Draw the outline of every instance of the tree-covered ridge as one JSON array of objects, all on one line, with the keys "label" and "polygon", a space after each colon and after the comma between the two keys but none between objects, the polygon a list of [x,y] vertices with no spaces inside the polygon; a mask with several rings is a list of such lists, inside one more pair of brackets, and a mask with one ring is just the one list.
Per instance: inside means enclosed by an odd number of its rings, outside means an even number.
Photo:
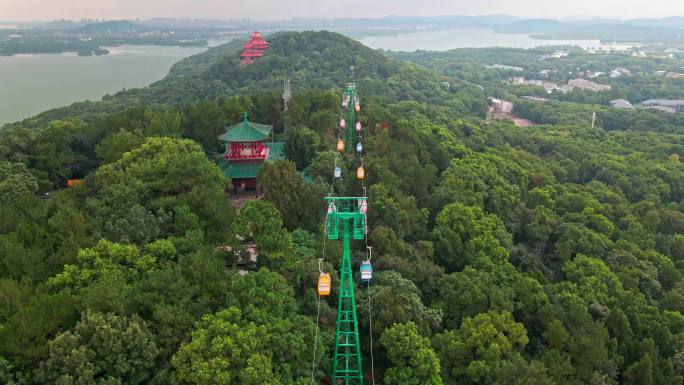
[{"label": "tree-covered ridge", "polygon": [[[651,99],[684,99],[684,81],[680,78],[666,77],[665,72],[681,73],[684,66],[684,57],[679,52],[661,56],[633,57],[626,53],[587,53],[575,47],[540,47],[533,49],[498,48],[469,48],[438,52],[425,51],[407,52],[385,52],[389,57],[425,66],[441,74],[447,80],[463,89],[463,84],[480,87],[486,95],[511,101],[515,104],[514,113],[518,116],[540,124],[572,124],[591,125],[593,112],[597,114],[596,125],[608,130],[624,130],[655,131],[684,133],[684,116],[640,108],[638,103]],[[560,87],[570,79],[583,78],[602,84],[612,86],[610,90],[599,92],[576,89],[566,93],[556,90],[550,94],[540,85],[521,85],[512,83],[512,77],[522,77],[527,80],[552,83]],[[612,108],[610,102],[617,99],[627,100],[638,108],[634,111]],[[519,67],[521,71],[485,68],[493,63]],[[549,98],[549,102],[531,101],[523,97]],[[541,59],[558,52],[567,53],[564,57]],[[610,74],[617,69],[621,71],[618,76]]]},{"label": "tree-covered ridge", "polygon": [[358,42],[336,33],[325,32],[280,32],[267,36],[270,46],[263,58],[252,65],[244,67],[238,65],[243,41],[237,41],[222,45],[185,59],[174,65],[167,77],[145,88],[125,90],[113,95],[108,95],[98,102],[80,102],[69,106],[48,111],[23,122],[23,126],[40,126],[52,120],[79,117],[90,122],[94,119],[134,107],[180,107],[203,100],[211,100],[241,95],[260,96],[266,93],[282,93],[283,79],[290,79],[296,90],[310,91],[314,90],[325,91],[335,88],[349,80],[349,67],[353,66],[363,94],[381,97],[387,100],[417,100],[447,106],[451,108],[466,108],[451,99],[437,75],[421,67],[391,60]]},{"label": "tree-covered ridge", "polygon": [[[330,192],[340,95],[335,89],[295,89],[287,116],[282,112],[280,92],[245,90],[242,95],[205,100],[170,109],[152,104],[80,119],[7,127],[0,135],[0,367],[0,381],[9,384],[311,384],[314,336],[318,333],[313,372],[314,383],[330,377],[340,245],[322,240],[323,196]],[[377,384],[681,384],[684,373],[684,168],[684,138],[682,134],[593,128],[582,119],[521,128],[505,122],[485,122],[478,113],[486,95],[465,83],[444,90],[434,72],[381,59],[392,69],[378,87],[357,68],[362,95],[362,119],[369,200],[369,243],[373,248],[374,282],[356,287],[363,358],[369,363],[371,336]],[[224,193],[226,183],[212,157],[219,149],[216,137],[223,127],[238,120],[244,110],[256,122],[276,123],[276,140],[287,140],[286,160],[264,164],[257,176],[265,197],[234,210]],[[322,269],[333,276],[333,295],[322,302],[318,326],[315,284],[323,249],[326,257]],[[331,46],[357,46],[331,33],[284,34],[297,47],[329,38]],[[335,186],[340,197],[357,191],[352,159],[341,163],[343,180]],[[396,98],[374,93],[387,89],[416,91]],[[83,185],[65,189],[64,178],[85,177]],[[245,262],[255,246],[259,254],[256,266]],[[411,70],[429,80],[409,83]],[[352,255],[356,268],[364,255]]]}]

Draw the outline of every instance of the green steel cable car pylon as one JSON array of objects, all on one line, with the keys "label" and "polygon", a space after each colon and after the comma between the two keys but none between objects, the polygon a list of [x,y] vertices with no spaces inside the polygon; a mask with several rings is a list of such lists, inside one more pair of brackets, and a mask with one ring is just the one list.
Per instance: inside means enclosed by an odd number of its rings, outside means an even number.
[{"label": "green steel cable car pylon", "polygon": [[343,385],[363,385],[362,363],[354,289],[351,264],[350,247],[351,238],[356,239],[365,239],[365,216],[362,212],[361,203],[367,199],[363,197],[326,197],[328,208],[326,228],[328,239],[335,240],[340,239],[340,223],[342,231],[343,252],[340,269],[340,288],[339,292],[335,344],[332,365],[332,384],[338,384],[339,379]]},{"label": "green steel cable car pylon", "polygon": [[349,100],[347,107],[347,113],[345,118],[347,123],[346,126],[346,132],[344,133],[344,137],[347,153],[354,153],[355,148],[358,141],[354,130],[355,124],[358,120],[358,111],[356,111],[356,104],[359,100],[356,91],[356,83],[348,83],[344,93],[344,98]]}]

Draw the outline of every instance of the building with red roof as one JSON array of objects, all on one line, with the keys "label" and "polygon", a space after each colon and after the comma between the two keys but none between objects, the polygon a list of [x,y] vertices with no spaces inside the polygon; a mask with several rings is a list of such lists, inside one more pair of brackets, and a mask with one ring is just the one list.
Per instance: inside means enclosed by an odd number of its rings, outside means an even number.
[{"label": "building with red roof", "polygon": [[263,56],[265,52],[268,48],[269,44],[263,37],[260,32],[256,31],[257,32],[253,32],[249,40],[245,43],[243,51],[240,56],[241,56],[241,65],[247,65],[252,64],[255,60]]}]

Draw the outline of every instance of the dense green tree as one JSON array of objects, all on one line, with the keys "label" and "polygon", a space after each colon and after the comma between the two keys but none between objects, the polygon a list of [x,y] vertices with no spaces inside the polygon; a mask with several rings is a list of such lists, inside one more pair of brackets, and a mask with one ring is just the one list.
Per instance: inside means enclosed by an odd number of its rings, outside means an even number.
[{"label": "dense green tree", "polygon": [[286,134],[286,143],[284,147],[284,154],[286,158],[294,163],[299,170],[304,170],[309,164],[318,151],[322,149],[319,135],[313,130],[303,127],[291,127]]},{"label": "dense green tree", "polygon": [[165,138],[149,138],[142,146],[132,151],[118,161],[102,166],[95,175],[94,186],[97,192],[95,196],[87,200],[87,209],[95,219],[96,234],[113,241],[122,241],[142,243],[169,235],[182,236],[198,231],[202,232],[210,239],[226,239],[228,235],[225,229],[233,216],[224,195],[225,181],[218,168],[208,161],[198,145],[188,140]]},{"label": "dense green tree", "polygon": [[606,304],[610,303],[610,299],[618,296],[621,290],[621,286],[618,279],[601,260],[579,254],[573,260],[566,263],[563,269],[568,281],[574,282],[577,286],[578,293],[590,303],[597,303]]},{"label": "dense green tree", "polygon": [[467,205],[480,207],[498,215],[507,220],[511,217],[511,208],[516,206],[527,187],[527,179],[525,173],[518,165],[495,154],[486,154],[472,153],[461,159],[455,159],[444,172],[439,186],[435,192],[442,202],[460,202]]},{"label": "dense green tree", "polygon": [[3,384],[8,385],[23,385],[27,383],[25,375],[21,373],[16,371],[13,365],[3,357],[0,357],[0,380]]},{"label": "dense green tree", "polygon": [[293,245],[291,237],[283,226],[282,216],[276,207],[271,202],[263,200],[248,201],[241,209],[239,216],[233,225],[233,231],[239,237],[241,237],[243,242],[254,242],[259,249],[259,252],[276,259],[286,255],[292,251]]},{"label": "dense green tree", "polygon": [[505,265],[501,267],[491,266],[492,271],[481,270],[468,266],[461,272],[457,272],[447,275],[441,280],[439,302],[444,315],[445,324],[447,328],[457,328],[460,324],[462,318],[468,317],[491,310],[512,312],[514,308],[515,293],[513,287],[513,281],[517,276],[511,265]]},{"label": "dense green tree", "polygon": [[431,348],[429,339],[420,336],[417,326],[411,322],[404,324],[395,324],[384,331],[380,339],[380,344],[386,349],[388,358],[393,365],[384,373],[384,383],[388,385],[398,384],[419,385],[439,385],[443,383],[440,374],[440,363],[435,353]]},{"label": "dense green tree", "polygon": [[83,313],[81,320],[72,331],[61,333],[50,342],[50,356],[40,366],[36,373],[36,382],[44,384],[142,384],[150,377],[150,371],[154,366],[158,351],[154,341],[154,336],[140,318],[135,316],[128,318],[109,313],[105,314],[93,312]]},{"label": "dense green tree", "polygon": [[333,172],[336,163],[341,168],[342,174],[344,177],[348,172],[344,164],[338,158],[338,154],[333,151],[324,151],[316,154],[309,167],[307,168],[306,172],[311,178],[326,182],[331,182],[333,178]]},{"label": "dense green tree", "polygon": [[19,163],[14,164],[0,161],[0,199],[8,205],[22,198],[35,193],[38,189],[38,185],[34,176],[33,177],[25,164]]},{"label": "dense green tree", "polygon": [[103,139],[96,147],[96,152],[99,158],[102,159],[103,163],[110,163],[119,159],[123,156],[124,153],[132,150],[140,146],[144,141],[143,137],[135,133],[125,130],[119,130],[119,131],[111,134]]},{"label": "dense green tree", "polygon": [[467,265],[478,259],[490,260],[496,262],[506,261],[508,254],[507,249],[510,245],[510,238],[499,218],[493,215],[484,213],[482,209],[457,203],[453,203],[444,207],[442,211],[438,214],[433,232],[436,258],[448,271],[460,271]]},{"label": "dense green tree", "polygon": [[264,198],[273,203],[280,212],[285,226],[289,229],[293,229],[298,226],[302,212],[302,202],[304,193],[304,183],[301,176],[297,171],[294,163],[286,160],[279,160],[274,162],[266,162],[261,165],[257,175],[257,181],[264,191]]},{"label": "dense green tree", "polygon": [[[361,308],[360,314],[367,315],[368,311],[368,300],[372,304],[371,308],[374,333],[380,336],[383,330],[394,324],[412,322],[417,325],[422,335],[429,335],[432,330],[437,330],[441,323],[442,315],[440,310],[430,308],[424,305],[420,297],[420,291],[413,282],[392,271],[375,272],[374,284],[370,289],[370,299],[365,295],[357,300]],[[365,322],[370,318],[363,316],[361,321]]]},{"label": "dense green tree", "polygon": [[625,375],[626,383],[632,385],[650,385],[654,383],[652,371],[653,371],[653,364],[651,358],[647,352],[640,360],[632,365],[625,371]]},{"label": "dense green tree", "polygon": [[32,367],[48,355],[48,341],[58,333],[72,326],[78,320],[77,299],[66,293],[49,294],[30,288],[19,288],[19,292],[15,289],[3,286],[2,304],[12,310],[3,316],[0,320],[0,354],[7,357],[20,368]]},{"label": "dense green tree", "polygon": [[165,136],[176,137],[181,135],[181,116],[179,112],[171,110],[165,111],[146,110],[145,115],[149,123],[145,130],[146,136]]},{"label": "dense green tree", "polygon": [[460,328],[454,331],[447,331],[434,337],[433,343],[442,364],[442,376],[447,384],[490,384],[497,383],[496,373],[507,361],[519,356],[521,351],[529,341],[525,328],[522,324],[515,322],[511,314],[507,312],[497,312],[493,311],[466,318]]},{"label": "dense green tree", "polygon": [[374,226],[386,226],[394,230],[395,234],[400,238],[415,239],[419,239],[424,233],[428,215],[428,209],[419,209],[413,197],[407,197],[399,191],[390,191],[387,187],[382,184],[375,184],[369,188],[369,205],[372,209],[369,212],[369,222]]},{"label": "dense green tree", "polygon": [[[228,304],[242,309],[243,319],[265,327],[268,350],[272,355],[273,370],[283,382],[287,383],[300,378],[308,377],[311,373],[309,369],[311,362],[311,337],[315,332],[316,325],[309,318],[298,314],[298,305],[294,296],[294,291],[282,275],[263,268],[257,272],[238,277],[233,280],[229,289],[227,299]],[[316,353],[319,360],[323,357],[324,347],[319,346]]]},{"label": "dense green tree", "polygon": [[217,313],[205,315],[201,320],[197,322],[190,341],[182,345],[171,361],[176,369],[173,383],[202,385],[219,384],[268,384],[275,385],[281,383],[273,372],[271,357],[268,344],[267,332],[264,326],[244,321],[238,308],[232,307]]}]

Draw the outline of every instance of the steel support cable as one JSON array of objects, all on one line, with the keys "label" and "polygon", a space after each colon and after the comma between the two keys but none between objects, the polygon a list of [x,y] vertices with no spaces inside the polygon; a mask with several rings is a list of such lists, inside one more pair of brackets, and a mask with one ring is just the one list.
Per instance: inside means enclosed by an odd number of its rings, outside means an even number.
[{"label": "steel support cable", "polygon": [[312,362],[311,383],[313,385],[315,385],[315,380],[314,375],[315,377],[316,361],[316,355],[318,335],[319,328],[320,308],[321,298],[320,300],[320,295],[318,295],[317,310],[316,325],[315,332],[314,345]]},{"label": "steel support cable", "polygon": [[374,370],[373,342],[372,322],[371,303],[370,282],[369,280],[367,284],[368,298],[369,323],[370,343],[371,368],[372,385],[375,385]]},{"label": "steel support cable", "polygon": [[[319,329],[321,298],[320,294],[318,294],[317,299],[317,308],[316,325],[315,332],[314,345],[312,361],[311,384],[315,385],[316,354],[317,348],[317,344]],[[319,273],[322,273],[321,267],[322,263],[325,259],[326,248],[327,232],[327,222],[328,218],[327,207],[326,209],[326,213],[324,217],[323,236],[322,255],[319,261]],[[334,189],[335,178],[333,175],[333,180],[329,194],[329,196],[332,196]]]}]

